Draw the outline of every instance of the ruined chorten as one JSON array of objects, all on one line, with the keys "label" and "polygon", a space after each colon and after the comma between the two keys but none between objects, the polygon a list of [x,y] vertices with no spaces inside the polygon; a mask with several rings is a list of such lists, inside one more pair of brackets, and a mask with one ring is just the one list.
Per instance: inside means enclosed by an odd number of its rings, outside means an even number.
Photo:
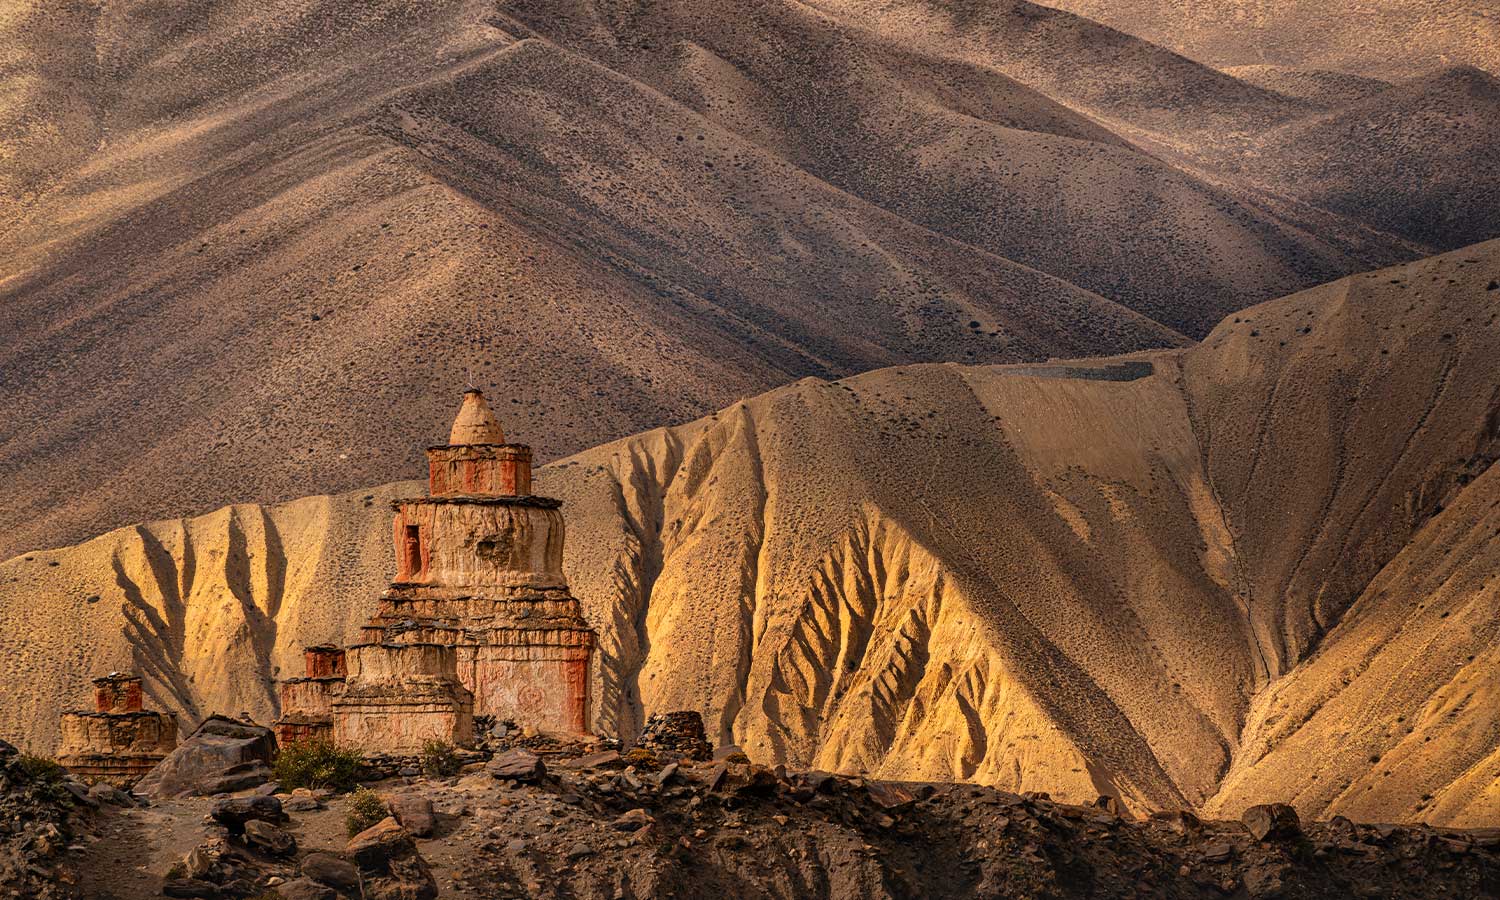
[{"label": "ruined chorten", "polygon": [[57,755],[58,762],[70,772],[90,781],[106,781],[122,786],[130,786],[170,753],[177,745],[177,721],[172,714],[143,709],[142,681],[139,676],[112,673],[94,680],[95,709],[64,712],[60,720],[61,741]]},{"label": "ruined chorten", "polygon": [[474,714],[554,733],[583,734],[589,731],[589,667],[595,639],[562,572],[564,525],[559,500],[531,495],[531,448],[508,442],[480,390],[466,391],[447,444],[428,448],[430,496],[395,501],[394,536],[399,572],[365,631],[367,641],[399,639],[453,645],[460,679],[474,694]]},{"label": "ruined chorten", "polygon": [[331,686],[309,687],[311,676],[282,683],[282,699],[288,728],[310,737],[325,698],[335,743],[395,755],[419,751],[424,740],[439,739],[461,745],[472,741],[472,716],[485,716],[544,732],[575,735],[589,733],[589,667],[595,639],[562,573],[564,527],[559,500],[531,495],[531,451],[527,445],[509,443],[480,390],[467,391],[447,444],[428,448],[430,496],[396,500],[393,531],[398,571],[357,644],[348,648],[347,675],[336,697]]},{"label": "ruined chorten", "polygon": [[347,675],[345,650],[331,645],[307,647],[304,652],[305,676],[282,680],[279,684],[281,717],[274,724],[278,743],[283,746],[306,740],[333,740],[332,702],[343,694]]},{"label": "ruined chorten", "polygon": [[341,696],[331,702],[333,739],[336,744],[378,754],[409,756],[421,753],[429,740],[465,747],[473,743],[473,695],[458,681],[456,652],[453,646],[428,642],[384,642],[354,645],[347,649],[348,676]]}]

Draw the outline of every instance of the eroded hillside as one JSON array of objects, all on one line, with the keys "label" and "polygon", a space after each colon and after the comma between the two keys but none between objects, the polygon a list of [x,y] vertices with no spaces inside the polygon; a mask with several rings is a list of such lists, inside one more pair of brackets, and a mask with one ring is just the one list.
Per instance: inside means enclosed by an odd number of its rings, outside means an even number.
[{"label": "eroded hillside", "polygon": [[[1295,799],[1307,812],[1477,822],[1495,814],[1482,765],[1493,745],[1489,707],[1496,497],[1490,463],[1500,455],[1500,241],[1354,278],[1246,310],[1191,349],[1023,366],[905,365],[834,381],[807,379],[683,426],[655,430],[573,456],[538,471],[538,490],[567,500],[569,577],[601,639],[594,722],[604,732],[633,735],[645,710],[702,710],[713,737],[742,744],[754,758],[902,778],[970,780],[1082,799],[1114,792],[1139,809],[1187,804],[1229,812],[1264,799]],[[273,716],[271,678],[295,665],[303,644],[352,638],[390,572],[388,499],[421,487],[410,483],[119,529],[73,548],[28,554],[0,565],[0,643],[8,669],[25,674],[0,718],[0,733],[49,750],[60,705],[82,696],[87,678],[104,669],[140,668],[154,702],[192,719],[215,710]]]},{"label": "eroded hillside", "polygon": [[[401,478],[415,449],[445,421],[447,385],[483,382],[546,460],[665,423],[683,423],[780,384],[921,362],[992,364],[1180,347],[1237,309],[1337,277],[1494,235],[1495,185],[1484,175],[1491,94],[1441,80],[1394,86],[1408,121],[1350,142],[1371,112],[1238,78],[1081,17],[1029,3],[698,2],[219,0],[204,3],[8,4],[0,14],[0,429],[0,473],[11,494],[0,510],[0,555],[70,542],[127,523],[245,500],[279,500]],[[1391,163],[1398,151],[1426,163],[1422,179]]]}]

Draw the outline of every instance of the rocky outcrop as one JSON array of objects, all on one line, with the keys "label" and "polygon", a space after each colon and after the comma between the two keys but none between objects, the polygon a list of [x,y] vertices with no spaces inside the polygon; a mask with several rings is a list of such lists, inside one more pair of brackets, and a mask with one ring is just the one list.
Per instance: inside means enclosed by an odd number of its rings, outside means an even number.
[{"label": "rocky outcrop", "polygon": [[253,787],[267,781],[277,745],[273,732],[267,728],[216,715],[208,718],[185,740],[134,786],[135,793],[152,798],[166,798],[210,795]]}]

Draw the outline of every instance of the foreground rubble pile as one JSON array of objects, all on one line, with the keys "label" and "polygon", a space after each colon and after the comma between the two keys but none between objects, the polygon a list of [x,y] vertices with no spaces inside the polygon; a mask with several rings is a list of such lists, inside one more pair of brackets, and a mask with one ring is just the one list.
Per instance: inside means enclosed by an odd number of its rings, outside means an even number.
[{"label": "foreground rubble pile", "polygon": [[29,900],[58,900],[75,897],[76,873],[66,860],[71,840],[88,827],[84,811],[104,800],[129,802],[119,790],[106,783],[91,788],[66,776],[62,770],[36,758],[23,756],[12,745],[0,740],[0,898],[25,898]]},{"label": "foreground rubble pile", "polygon": [[609,750],[578,758],[542,757],[517,746],[450,778],[401,777],[377,784],[388,817],[350,839],[339,830],[349,799],[306,792],[218,800],[211,808],[204,843],[175,866],[165,893],[180,897],[280,897],[291,900],[463,897],[1100,897],[1479,897],[1500,895],[1500,834],[1334,822],[1301,824],[1290,806],[1255,807],[1239,822],[1203,822],[1182,811],[1134,822],[1103,805],[1075,806],[968,785],[887,783],[757,766],[727,747],[716,761],[696,762],[637,749],[625,754]]}]

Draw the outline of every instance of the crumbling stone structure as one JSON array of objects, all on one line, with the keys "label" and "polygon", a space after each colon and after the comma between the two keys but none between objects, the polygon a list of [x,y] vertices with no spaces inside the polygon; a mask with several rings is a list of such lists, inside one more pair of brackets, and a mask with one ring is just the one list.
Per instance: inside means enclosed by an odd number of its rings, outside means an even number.
[{"label": "crumbling stone structure", "polygon": [[394,535],[398,572],[365,632],[365,640],[439,643],[455,647],[458,675],[474,696],[474,713],[556,734],[586,734],[589,729],[589,669],[596,638],[562,572],[564,525],[559,500],[531,495],[531,450],[527,445],[509,443],[480,391],[467,391],[447,444],[427,449],[430,496],[395,501]]},{"label": "crumbling stone structure", "polygon": [[676,711],[651,715],[647,718],[638,746],[656,753],[663,753],[694,760],[710,760],[713,755],[713,746],[707,740],[701,714],[696,711]]},{"label": "crumbling stone structure", "polygon": [[452,645],[432,643],[376,643],[351,646],[347,650],[348,675],[342,695],[331,702],[334,743],[392,756],[418,755],[428,741],[441,741],[464,747],[473,743],[473,696],[458,678],[456,649]]},{"label": "crumbling stone structure", "polygon": [[430,496],[395,500],[393,529],[398,571],[357,645],[347,648],[347,677],[335,688],[336,674],[313,675],[311,655],[307,677],[282,682],[283,741],[318,735],[325,707],[335,743],[395,756],[420,752],[426,740],[443,740],[459,746],[473,743],[473,717],[481,715],[556,734],[587,734],[589,667],[596,640],[562,574],[563,524],[559,500],[531,495],[531,450],[527,445],[509,443],[480,391],[467,391],[447,444],[427,449]]},{"label": "crumbling stone structure", "polygon": [[145,710],[140,676],[112,673],[93,681],[95,692],[95,709],[64,712],[60,718],[61,741],[57,756],[58,762],[72,773],[91,781],[105,781],[124,787],[131,786],[171,752],[177,744],[177,722],[173,714]]},{"label": "crumbling stone structure", "polygon": [[333,740],[332,702],[343,694],[347,677],[345,651],[331,644],[305,648],[304,654],[305,676],[282,680],[279,684],[281,717],[274,724],[278,742],[282,747],[303,740]]}]

